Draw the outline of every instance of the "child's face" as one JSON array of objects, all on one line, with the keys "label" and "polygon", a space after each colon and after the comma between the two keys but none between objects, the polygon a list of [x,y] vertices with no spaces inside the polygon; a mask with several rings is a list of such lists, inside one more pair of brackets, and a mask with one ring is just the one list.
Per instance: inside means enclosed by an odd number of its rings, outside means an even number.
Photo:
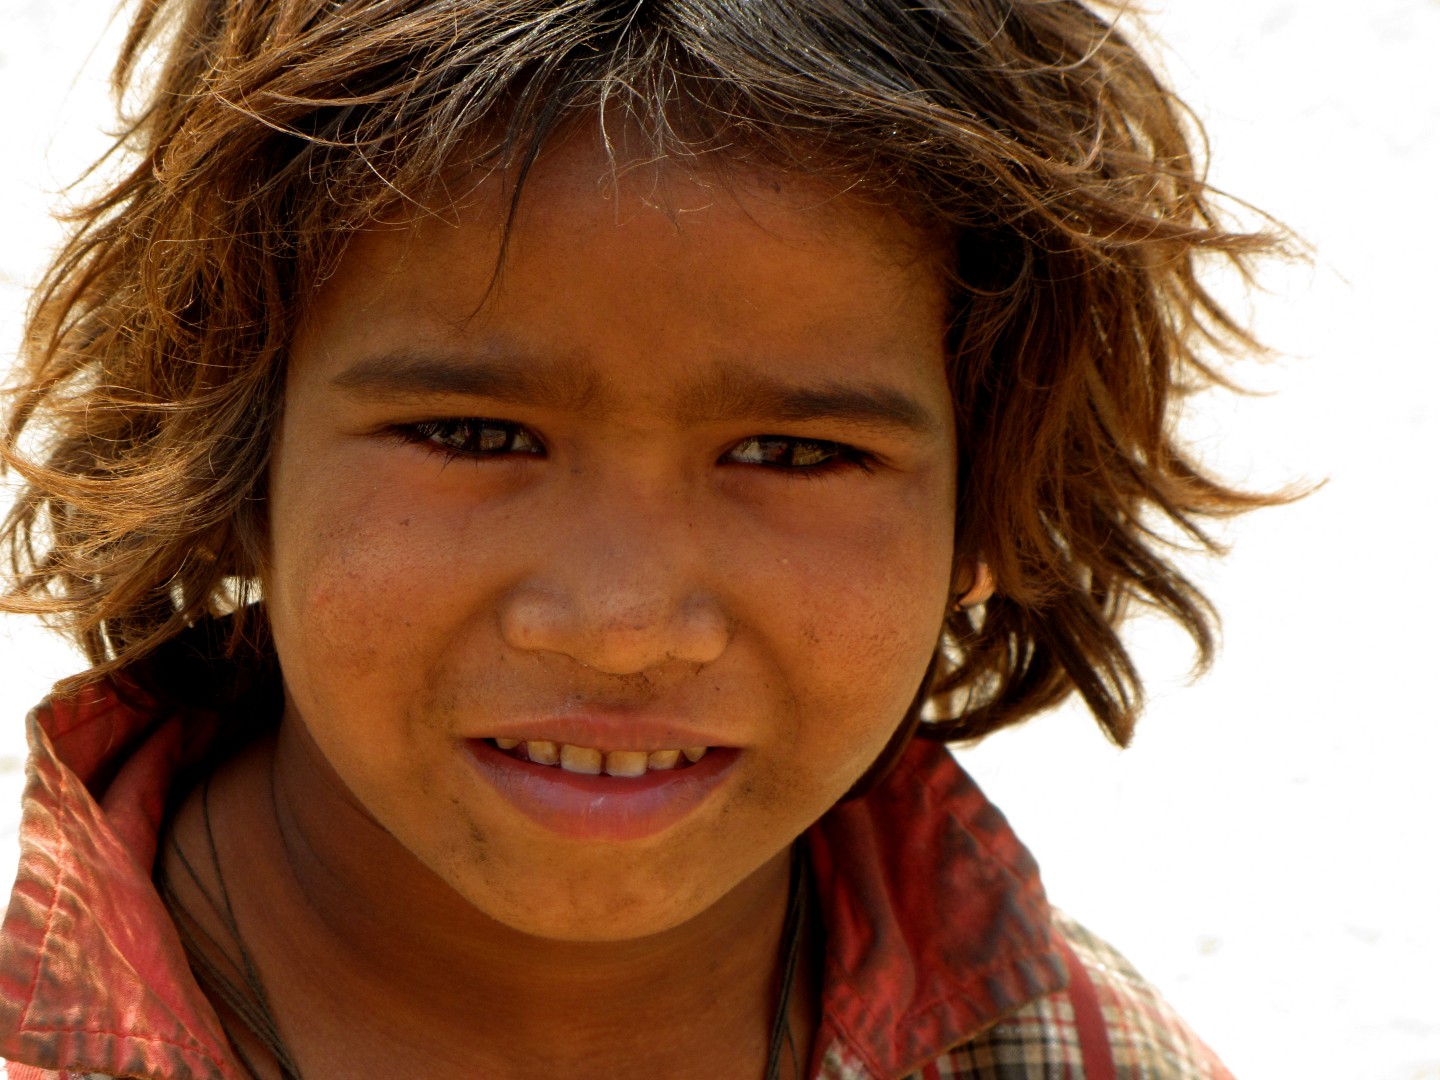
[{"label": "child's face", "polygon": [[[603,157],[586,145],[553,147],[530,180],[496,289],[488,294],[504,209],[490,180],[464,210],[357,237],[295,344],[271,487],[271,559],[264,583],[289,695],[287,709],[364,812],[481,911],[523,931],[561,938],[624,939],[679,925],[753,875],[844,794],[883,748],[915,692],[938,637],[950,587],[956,458],[942,348],[947,306],[932,255],[898,218],[815,182],[756,174],[732,184],[703,184],[674,166],[639,170],[609,189]],[[618,772],[647,769],[642,777],[589,775],[518,758],[495,738],[602,750]],[[697,764],[666,769],[666,750],[709,746]],[[596,754],[571,750],[570,767],[594,768]]]}]

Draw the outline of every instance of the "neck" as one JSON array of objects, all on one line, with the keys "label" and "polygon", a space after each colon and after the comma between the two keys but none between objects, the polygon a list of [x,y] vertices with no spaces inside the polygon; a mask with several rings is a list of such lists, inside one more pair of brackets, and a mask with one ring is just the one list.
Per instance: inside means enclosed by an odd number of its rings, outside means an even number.
[{"label": "neck", "polygon": [[[336,777],[317,785],[312,751],[296,733],[282,729],[278,741],[255,747],[216,776],[211,801],[217,848],[240,934],[256,965],[283,1041],[307,1080],[336,1076],[442,1074],[573,1077],[690,1076],[696,1073],[762,1078],[780,1003],[782,935],[790,877],[789,852],[782,852],[697,917],[648,937],[616,941],[551,940],[516,931],[477,910],[363,812]],[[783,1052],[782,1076],[793,1076],[792,1055],[803,1065],[815,1021],[817,988],[812,963],[800,963],[786,1016],[796,1050]]]}]

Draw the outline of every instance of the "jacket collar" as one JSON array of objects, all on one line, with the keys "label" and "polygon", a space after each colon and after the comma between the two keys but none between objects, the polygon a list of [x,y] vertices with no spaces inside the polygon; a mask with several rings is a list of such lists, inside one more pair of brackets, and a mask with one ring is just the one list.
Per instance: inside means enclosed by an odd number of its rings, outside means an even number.
[{"label": "jacket collar", "polygon": [[[191,974],[175,929],[150,880],[159,836],[176,773],[200,758],[216,740],[217,719],[209,713],[169,713],[139,693],[111,682],[44,704],[29,716],[30,756],[20,832],[22,860],[0,937],[0,1057],[57,1070],[66,1068],[166,1079],[240,1080],[243,1076],[217,1018]],[[1064,965],[1050,944],[1050,915],[1034,862],[1000,815],[940,744],[916,740],[893,772],[869,794],[835,808],[810,830],[809,843],[827,946],[815,1060],[848,1060],[878,1078],[903,1076],[1033,999],[1064,986]]]}]

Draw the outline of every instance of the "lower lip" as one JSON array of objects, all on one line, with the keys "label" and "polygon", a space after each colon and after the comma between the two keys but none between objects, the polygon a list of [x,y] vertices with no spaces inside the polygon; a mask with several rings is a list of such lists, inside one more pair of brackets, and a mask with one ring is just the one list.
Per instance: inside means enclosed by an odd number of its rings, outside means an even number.
[{"label": "lower lip", "polygon": [[483,777],[517,810],[551,832],[573,839],[636,840],[659,834],[691,814],[723,781],[740,754],[735,748],[713,748],[697,762],[680,769],[647,772],[644,776],[631,778],[571,773],[559,767],[540,765],[511,756],[484,740],[471,739],[464,744]]}]

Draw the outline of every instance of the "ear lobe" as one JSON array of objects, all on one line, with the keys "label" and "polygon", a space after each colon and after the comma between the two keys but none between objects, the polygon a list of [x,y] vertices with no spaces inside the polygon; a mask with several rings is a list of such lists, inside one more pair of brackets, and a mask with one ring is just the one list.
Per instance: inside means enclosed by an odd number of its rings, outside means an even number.
[{"label": "ear lobe", "polygon": [[976,606],[985,602],[993,596],[995,591],[995,583],[987,563],[982,559],[965,560],[960,570],[968,570],[968,583],[961,592],[962,574],[957,573],[955,587],[956,595],[952,605],[956,610]]}]

